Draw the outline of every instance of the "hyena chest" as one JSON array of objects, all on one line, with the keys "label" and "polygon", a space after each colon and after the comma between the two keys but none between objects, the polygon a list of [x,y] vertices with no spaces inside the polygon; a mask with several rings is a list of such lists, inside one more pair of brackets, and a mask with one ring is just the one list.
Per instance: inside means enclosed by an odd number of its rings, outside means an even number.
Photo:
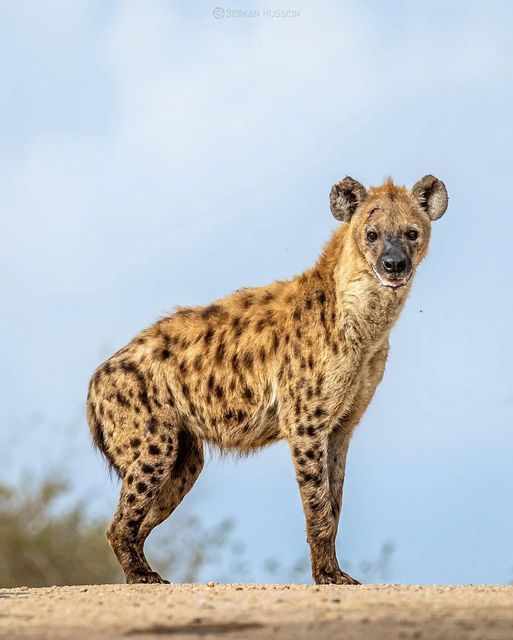
[{"label": "hyena chest", "polygon": [[388,342],[388,331],[377,340],[367,344],[365,348],[350,350],[340,357],[331,359],[326,368],[325,377],[327,381],[325,394],[327,407],[333,423],[351,414],[356,406],[369,401],[377,382],[381,377],[386,357],[386,346]]}]

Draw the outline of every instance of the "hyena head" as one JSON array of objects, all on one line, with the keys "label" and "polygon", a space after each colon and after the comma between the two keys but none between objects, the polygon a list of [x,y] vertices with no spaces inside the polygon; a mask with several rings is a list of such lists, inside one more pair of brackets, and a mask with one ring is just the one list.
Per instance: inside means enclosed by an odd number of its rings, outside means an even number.
[{"label": "hyena head", "polygon": [[389,177],[380,187],[372,187],[367,191],[361,184],[350,177],[345,178],[333,186],[330,195],[331,212],[338,220],[349,223],[353,239],[369,269],[383,286],[393,288],[405,286],[410,280],[417,266],[427,253],[431,230],[431,222],[441,217],[447,208],[448,196],[444,183],[433,176],[426,175],[414,185],[411,190],[395,185]]}]

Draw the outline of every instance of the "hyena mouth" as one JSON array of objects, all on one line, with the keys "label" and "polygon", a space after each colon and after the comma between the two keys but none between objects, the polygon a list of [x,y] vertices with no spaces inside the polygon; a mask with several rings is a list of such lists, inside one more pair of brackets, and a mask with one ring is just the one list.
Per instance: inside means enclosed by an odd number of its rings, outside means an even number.
[{"label": "hyena mouth", "polygon": [[407,276],[397,279],[388,278],[381,275],[373,266],[373,271],[377,278],[383,286],[390,288],[399,288],[407,285],[413,273],[413,269]]}]

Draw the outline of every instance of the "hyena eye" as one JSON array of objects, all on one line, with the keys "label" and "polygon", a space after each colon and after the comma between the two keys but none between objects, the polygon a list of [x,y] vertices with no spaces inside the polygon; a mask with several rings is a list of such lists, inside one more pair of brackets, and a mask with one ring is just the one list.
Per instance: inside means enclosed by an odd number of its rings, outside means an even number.
[{"label": "hyena eye", "polygon": [[414,229],[409,229],[406,234],[408,238],[408,239],[413,241],[417,239],[418,237],[418,231]]},{"label": "hyena eye", "polygon": [[378,236],[376,232],[371,230],[367,232],[367,240],[370,242],[375,242]]}]

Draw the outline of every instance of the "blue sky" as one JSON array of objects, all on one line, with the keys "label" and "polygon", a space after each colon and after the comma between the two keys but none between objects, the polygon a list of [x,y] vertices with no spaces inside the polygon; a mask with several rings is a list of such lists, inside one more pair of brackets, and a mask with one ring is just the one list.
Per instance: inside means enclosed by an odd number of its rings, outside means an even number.
[{"label": "blue sky", "polygon": [[[0,460],[7,479],[56,467],[74,475],[77,493],[89,499],[93,510],[108,514],[118,493],[89,443],[83,412],[88,377],[98,363],[175,304],[202,304],[237,289],[295,275],[313,263],[336,223],[326,206],[329,188],[346,173],[367,184],[377,184],[388,174],[408,186],[428,172],[445,180],[451,198],[447,215],[434,225],[430,254],[417,276],[408,304],[393,333],[385,378],[351,445],[338,554],[354,567],[390,539],[397,547],[391,578],[395,582],[503,582],[513,578],[513,419],[513,371],[511,259],[513,230],[510,193],[513,128],[513,12],[508,2],[440,2],[303,2],[291,5],[217,2],[223,8],[299,8],[299,18],[213,18],[214,3],[0,1],[0,237],[1,423]],[[305,552],[304,523],[287,448],[280,444],[243,461],[211,460],[183,509],[192,508],[208,522],[231,516],[254,564],[245,579],[260,579],[259,562],[272,555],[291,563]]]}]

